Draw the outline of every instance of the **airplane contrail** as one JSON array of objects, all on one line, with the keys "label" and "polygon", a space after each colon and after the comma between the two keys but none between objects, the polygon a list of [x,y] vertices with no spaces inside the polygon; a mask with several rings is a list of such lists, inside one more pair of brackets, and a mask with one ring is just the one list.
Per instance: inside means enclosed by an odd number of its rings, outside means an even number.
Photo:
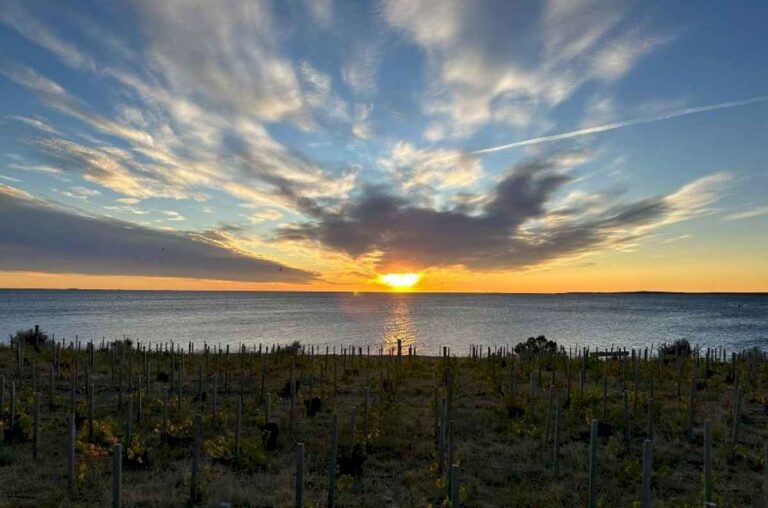
[{"label": "airplane contrail", "polygon": [[651,117],[633,119],[575,130],[551,135],[536,137],[468,152],[470,154],[479,155],[511,149],[524,146],[539,144],[608,131],[641,124],[646,124],[684,116],[764,102],[768,101],[768,95],[762,95],[747,99],[725,102],[716,104],[692,107],[677,110]]}]

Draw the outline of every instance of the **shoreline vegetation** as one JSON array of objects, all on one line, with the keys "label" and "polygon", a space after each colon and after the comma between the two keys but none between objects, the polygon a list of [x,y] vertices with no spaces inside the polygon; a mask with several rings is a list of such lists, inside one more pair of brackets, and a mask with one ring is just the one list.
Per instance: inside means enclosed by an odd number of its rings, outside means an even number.
[{"label": "shoreline vegetation", "polygon": [[0,421],[3,431],[0,454],[0,506],[223,506],[412,506],[642,506],[768,506],[768,367],[764,351],[698,348],[683,340],[649,349],[566,349],[541,336],[510,347],[469,345],[464,352],[442,348],[440,356],[429,356],[402,342],[367,347],[241,344],[166,342],[55,339],[36,328],[19,332],[0,348]]}]

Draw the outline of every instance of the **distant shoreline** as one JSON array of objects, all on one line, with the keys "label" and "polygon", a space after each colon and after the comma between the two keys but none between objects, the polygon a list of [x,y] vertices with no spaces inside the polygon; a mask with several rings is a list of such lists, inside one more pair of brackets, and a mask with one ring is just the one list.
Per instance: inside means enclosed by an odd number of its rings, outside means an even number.
[{"label": "distant shoreline", "polygon": [[510,295],[533,296],[594,295],[697,295],[704,296],[708,295],[717,296],[768,296],[768,291],[762,292],[727,292],[723,291],[701,292],[673,291],[647,290],[623,291],[580,291],[558,292],[496,292],[426,291],[399,292],[387,291],[337,291],[315,290],[203,290],[187,289],[182,290],[166,289],[113,289],[91,288],[0,288],[1,292],[20,291],[46,291],[69,292],[111,292],[144,293],[241,293],[317,294],[396,294],[402,295],[409,294],[456,295]]}]

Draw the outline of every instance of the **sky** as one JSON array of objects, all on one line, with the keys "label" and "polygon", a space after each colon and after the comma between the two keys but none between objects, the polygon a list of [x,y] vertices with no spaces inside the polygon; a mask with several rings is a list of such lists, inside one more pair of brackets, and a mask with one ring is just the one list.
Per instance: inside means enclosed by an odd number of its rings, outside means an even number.
[{"label": "sky", "polygon": [[0,0],[0,287],[232,290],[383,291],[380,274],[419,273],[419,291],[520,292],[613,291],[768,291],[768,167],[768,39],[765,35],[766,1],[708,2],[553,0],[532,1],[386,0],[369,1],[145,0],[68,2]]}]

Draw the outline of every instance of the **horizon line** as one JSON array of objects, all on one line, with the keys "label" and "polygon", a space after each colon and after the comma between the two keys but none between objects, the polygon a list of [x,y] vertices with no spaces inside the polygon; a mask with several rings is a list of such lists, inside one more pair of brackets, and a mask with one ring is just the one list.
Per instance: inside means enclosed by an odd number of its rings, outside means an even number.
[{"label": "horizon line", "polygon": [[638,290],[602,291],[555,291],[551,292],[477,291],[401,291],[349,290],[322,290],[250,289],[246,290],[234,289],[227,290],[217,289],[132,289],[110,288],[45,288],[25,287],[21,288],[7,287],[0,287],[0,291],[60,291],[64,292],[87,291],[153,292],[184,293],[192,292],[203,293],[295,293],[358,294],[362,293],[371,294],[445,294],[468,295],[605,295],[636,294],[669,294],[692,295],[745,295],[768,296],[768,290],[764,291],[695,291],[653,290],[646,289]]}]

